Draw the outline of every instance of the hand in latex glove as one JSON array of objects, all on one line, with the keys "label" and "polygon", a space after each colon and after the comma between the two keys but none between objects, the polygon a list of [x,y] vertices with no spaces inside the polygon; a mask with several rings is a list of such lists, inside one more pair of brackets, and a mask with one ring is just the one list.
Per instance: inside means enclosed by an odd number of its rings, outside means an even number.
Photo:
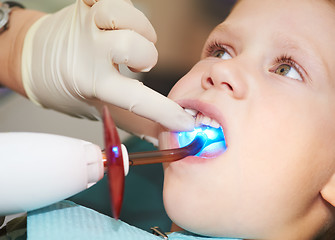
[{"label": "hand in latex glove", "polygon": [[118,70],[118,64],[125,64],[130,68],[139,71],[148,71],[157,63],[157,53],[154,43],[156,39],[155,31],[147,18],[128,1],[122,0],[77,0],[76,3],[54,14],[48,15],[37,21],[29,30],[26,36],[22,56],[22,77],[27,96],[36,103],[45,107],[50,108],[75,116],[95,119],[99,117],[99,112],[91,105],[97,101],[109,103],[118,106],[155,121],[173,130],[192,130],[194,122],[192,116],[188,114],[178,105],[171,100],[145,86],[140,82],[121,75]]}]

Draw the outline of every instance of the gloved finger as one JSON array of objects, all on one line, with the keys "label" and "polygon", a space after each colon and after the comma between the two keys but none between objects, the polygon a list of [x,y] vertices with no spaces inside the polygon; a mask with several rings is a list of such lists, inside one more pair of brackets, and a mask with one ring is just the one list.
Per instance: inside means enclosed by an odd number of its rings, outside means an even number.
[{"label": "gloved finger", "polygon": [[122,0],[100,0],[91,7],[94,12],[94,19],[96,26],[100,29],[109,30],[122,29],[126,29],[133,30],[143,36],[150,41],[154,43],[156,42],[157,38],[155,31],[153,27],[150,22],[143,13],[134,7],[130,4]]},{"label": "gloved finger", "polygon": [[95,100],[94,105],[100,112],[102,116],[103,106],[107,106],[112,117],[117,127],[122,129],[143,139],[150,142],[156,146],[158,145],[159,124],[148,119],[135,114],[129,111],[116,106],[111,104],[104,103],[99,100]]},{"label": "gloved finger", "polygon": [[96,93],[96,97],[103,101],[116,105],[122,108],[159,123],[173,131],[191,131],[194,127],[194,118],[183,110],[178,104],[155,91],[145,86],[139,81],[119,75],[117,81],[111,81],[111,79],[105,79],[97,81],[95,87]]},{"label": "gloved finger", "polygon": [[131,5],[132,7],[133,5],[133,4],[131,0],[122,0],[124,1]]},{"label": "gloved finger", "polygon": [[90,6],[90,7],[94,5],[98,0],[82,0],[86,5]]},{"label": "gloved finger", "polygon": [[[83,2],[87,5],[91,7],[92,6],[97,2],[100,0],[83,0]],[[128,3],[133,6],[132,2],[130,1],[132,0],[122,0]]]},{"label": "gloved finger", "polygon": [[119,64],[125,64],[130,68],[135,69],[138,71],[149,71],[157,62],[158,57],[158,53],[153,43],[149,41],[137,33],[133,31],[127,30],[117,30],[119,31],[102,32],[97,45],[101,50],[101,54],[105,54],[106,49],[109,49],[110,53],[110,59],[112,63]]}]

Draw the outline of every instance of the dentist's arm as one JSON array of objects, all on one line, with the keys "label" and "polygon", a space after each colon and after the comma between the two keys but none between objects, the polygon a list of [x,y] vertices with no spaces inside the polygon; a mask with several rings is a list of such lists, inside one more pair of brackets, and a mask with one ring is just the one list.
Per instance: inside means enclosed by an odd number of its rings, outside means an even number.
[{"label": "dentist's arm", "polygon": [[27,32],[31,25],[44,15],[44,13],[32,10],[17,8],[13,9],[10,15],[10,19],[8,29],[0,33],[0,83],[3,85],[8,87],[24,96],[26,96],[22,81],[21,70],[21,58],[23,43]]},{"label": "dentist's arm", "polygon": [[[99,110],[104,102],[130,111],[161,124],[173,130],[192,130],[194,122],[192,116],[188,114],[177,104],[145,86],[139,81],[125,77],[118,70],[118,64],[124,64],[137,71],[148,71],[156,64],[158,55],[155,47],[156,35],[154,30],[147,18],[128,1],[122,0],[77,0],[75,4],[69,6],[54,14],[43,16],[31,25],[32,20],[28,20],[29,29],[23,25],[24,33],[17,32],[18,36],[27,33],[13,48],[17,48],[15,63],[17,65],[5,76],[0,78],[4,84],[28,96],[32,101],[46,108],[51,108],[70,115],[95,119],[100,117]],[[9,81],[11,74],[15,75],[15,80]],[[19,49],[23,49],[21,57]],[[34,20],[38,17],[36,13]]]}]

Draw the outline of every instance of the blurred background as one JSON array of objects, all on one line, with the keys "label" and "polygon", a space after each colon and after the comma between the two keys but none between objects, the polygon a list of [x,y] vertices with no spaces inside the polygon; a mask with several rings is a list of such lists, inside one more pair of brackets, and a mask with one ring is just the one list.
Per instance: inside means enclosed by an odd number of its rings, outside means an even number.
[{"label": "blurred background", "polygon": [[[158,37],[156,46],[159,54],[159,59],[155,68],[148,73],[142,74],[134,74],[124,70],[126,74],[142,81],[148,86],[165,95],[167,94],[176,81],[191,69],[194,64],[199,60],[203,44],[211,30],[225,18],[235,1],[231,0],[171,0],[167,1],[157,0],[133,0],[134,5],[146,14],[155,29]],[[5,89],[0,89],[0,132],[14,131],[39,132],[58,134],[90,141],[102,147],[103,145],[102,126],[100,122],[95,122],[83,119],[77,119],[49,110],[41,109],[22,97]],[[165,231],[169,231],[169,222],[162,205],[161,189],[163,178],[163,173],[160,165],[129,169],[130,173],[126,180],[125,200],[121,219],[131,224],[147,230],[154,225],[158,225]],[[105,178],[100,184],[70,199],[109,215],[110,212]],[[29,8],[51,13],[75,2],[74,0],[16,0]],[[130,135],[120,130],[121,137],[130,151],[138,151],[151,150],[153,146],[137,139],[132,139]],[[131,190],[134,182],[138,183],[136,189]],[[100,198],[92,200],[91,196],[97,196],[97,191]]]}]

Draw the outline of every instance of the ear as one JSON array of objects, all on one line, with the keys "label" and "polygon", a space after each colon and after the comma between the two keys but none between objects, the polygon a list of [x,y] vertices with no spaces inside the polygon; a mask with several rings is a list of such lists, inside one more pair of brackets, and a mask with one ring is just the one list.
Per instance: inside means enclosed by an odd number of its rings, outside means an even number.
[{"label": "ear", "polygon": [[330,178],[329,180],[322,189],[320,193],[324,200],[325,200],[333,206],[335,207],[335,172]]}]

